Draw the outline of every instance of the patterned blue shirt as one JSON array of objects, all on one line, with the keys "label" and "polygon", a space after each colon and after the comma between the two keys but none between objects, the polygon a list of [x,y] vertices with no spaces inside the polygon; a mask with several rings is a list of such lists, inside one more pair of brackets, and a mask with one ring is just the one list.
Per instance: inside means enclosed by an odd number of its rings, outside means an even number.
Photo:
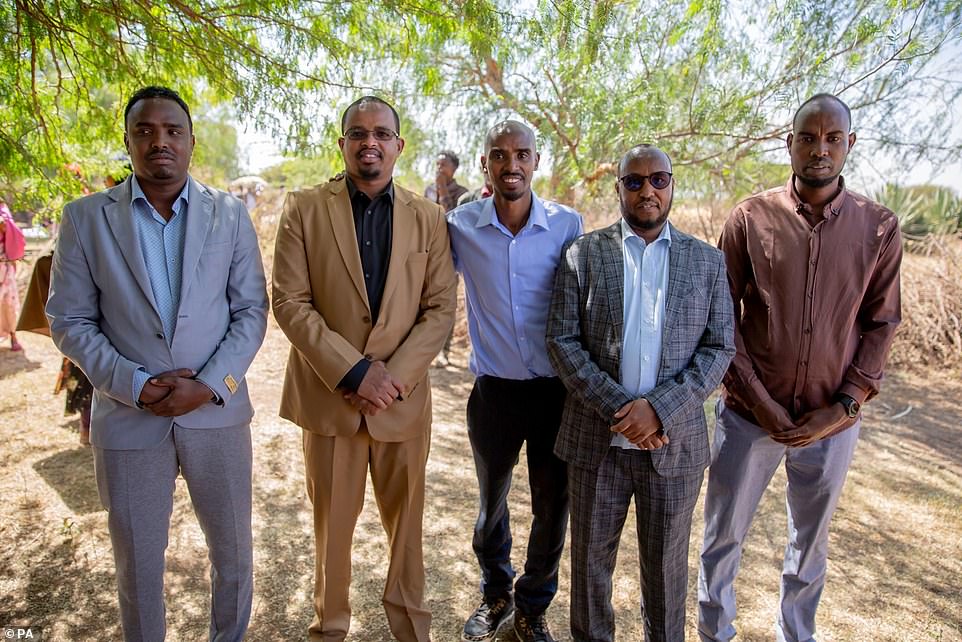
[{"label": "patterned blue shirt", "polygon": [[[180,194],[172,206],[173,214],[169,221],[165,220],[147,200],[135,176],[131,176],[131,207],[134,225],[141,248],[153,295],[162,323],[166,340],[171,345],[176,326],[176,318],[180,302],[183,265],[183,257],[190,178],[186,182]],[[133,398],[137,401],[146,382],[152,375],[142,368],[135,372],[133,383]]]},{"label": "patterned blue shirt", "polygon": [[517,380],[556,375],[549,362],[545,342],[546,324],[555,273],[564,243],[581,235],[583,226],[581,215],[569,207],[540,199],[534,193],[528,222],[515,236],[498,220],[493,197],[461,205],[447,215],[448,225],[456,270],[464,277],[469,332],[472,348],[469,366],[476,376],[488,375]]},{"label": "patterned blue shirt", "polygon": [[[669,268],[669,250],[671,242],[668,223],[664,225],[658,237],[648,245],[622,218],[621,222],[624,266],[624,316],[622,354],[620,364],[621,383],[626,390],[637,398],[655,387],[660,366]],[[622,434],[613,432],[612,445],[628,449],[639,449]]]}]

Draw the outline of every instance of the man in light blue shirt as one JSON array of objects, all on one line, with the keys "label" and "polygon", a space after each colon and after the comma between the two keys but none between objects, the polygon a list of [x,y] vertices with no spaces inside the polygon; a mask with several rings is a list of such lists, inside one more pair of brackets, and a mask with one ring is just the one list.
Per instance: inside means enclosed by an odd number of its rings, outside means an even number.
[{"label": "man in light blue shirt", "polygon": [[114,555],[123,636],[126,641],[163,640],[166,634],[164,586],[165,556],[176,478],[182,476],[209,549],[211,586],[209,639],[215,642],[239,642],[244,638],[252,609],[253,575],[251,512],[252,458],[250,424],[253,411],[244,377],[265,335],[268,305],[263,267],[254,228],[242,202],[191,179],[188,171],[195,141],[188,107],[176,92],[164,87],[144,87],[129,99],[124,114],[124,139],[134,171],[133,177],[110,189],[67,204],[63,214],[46,309],[53,340],[62,353],[81,368],[94,387],[90,435],[99,494],[108,514],[107,523]]},{"label": "man in light blue shirt", "polygon": [[[467,424],[480,487],[480,507],[473,543],[482,571],[483,601],[465,625],[461,640],[472,642],[493,639],[517,605],[514,628],[521,641],[553,641],[543,616],[558,588],[558,565],[564,544],[568,503],[566,465],[552,453],[566,393],[548,359],[545,343],[545,329],[554,276],[563,245],[582,234],[582,217],[569,207],[537,198],[529,184],[539,162],[534,132],[522,123],[505,120],[487,133],[481,164],[493,187],[493,198],[467,203],[448,214],[448,225],[456,269],[464,278],[471,345],[470,370],[477,376],[467,407]],[[524,574],[512,587],[511,537],[507,499],[513,468],[526,441],[533,519]]]}]

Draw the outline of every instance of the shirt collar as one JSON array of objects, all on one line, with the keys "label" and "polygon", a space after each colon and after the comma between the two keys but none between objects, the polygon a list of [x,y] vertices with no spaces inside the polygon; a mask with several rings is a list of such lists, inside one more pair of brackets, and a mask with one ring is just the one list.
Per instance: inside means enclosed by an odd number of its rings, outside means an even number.
[{"label": "shirt collar", "polygon": [[[623,246],[628,243],[628,240],[632,237],[638,238],[644,244],[644,239],[640,238],[623,217],[620,219],[622,235],[622,242]],[[670,248],[671,242],[671,238],[668,221],[666,221],[659,234],[659,235],[652,244],[653,245],[663,240]]]},{"label": "shirt collar", "polygon": [[[532,201],[528,219],[525,225],[525,229],[529,226],[538,226],[545,230],[550,229],[546,210],[543,203],[536,193],[532,190]],[[475,227],[480,228],[489,225],[493,225],[496,217],[495,199],[492,197],[477,201],[481,203],[481,211],[477,221]]]},{"label": "shirt collar", "polygon": [[[140,187],[135,175],[131,175],[131,207],[137,200],[143,200],[144,203],[153,208]],[[189,202],[189,190],[191,179],[189,175],[179,195],[174,202],[174,211],[178,212],[182,209],[176,206],[181,199],[186,206]]]},{"label": "shirt collar", "polygon": [[[372,201],[385,194],[393,205],[395,193],[394,192],[393,177],[381,192],[379,192],[373,199],[369,199]],[[351,179],[351,178],[345,175],[345,178],[351,202],[358,194],[362,194],[366,197],[368,196],[360,191]]]},{"label": "shirt collar", "polygon": [[[844,178],[840,174],[839,179],[839,189],[837,194],[825,206],[822,213],[823,218],[828,219],[833,216],[838,216],[841,212],[842,207],[847,196]],[[796,175],[793,173],[788,180],[786,190],[791,200],[794,211],[797,215],[803,215],[806,213],[811,213],[812,209],[810,205],[801,201],[795,186]]]}]

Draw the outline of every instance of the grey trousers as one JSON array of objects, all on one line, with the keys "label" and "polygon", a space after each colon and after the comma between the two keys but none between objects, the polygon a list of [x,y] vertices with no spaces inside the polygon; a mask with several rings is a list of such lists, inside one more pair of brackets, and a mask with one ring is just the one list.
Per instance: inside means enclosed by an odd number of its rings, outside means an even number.
[{"label": "grey trousers", "polygon": [[733,625],[736,614],[734,583],[740,561],[743,543],[762,495],[784,457],[787,476],[786,502],[788,517],[788,542],[785,550],[780,595],[780,610],[776,625],[776,638],[781,642],[806,642],[814,640],[816,611],[824,585],[827,566],[829,524],[839,499],[859,435],[860,421],[843,432],[803,448],[788,448],[772,440],[762,428],[726,409],[720,399],[717,408],[717,420],[705,501],[705,535],[698,581],[698,624],[700,638],[705,641],[728,641],[737,633]]},{"label": "grey trousers", "polygon": [[101,500],[108,512],[108,524],[115,560],[121,616],[125,641],[130,642],[162,642],[166,634],[163,574],[176,476],[180,473],[186,481],[195,513],[205,536],[209,551],[212,592],[209,640],[216,642],[238,642],[243,639],[250,618],[253,584],[251,513],[251,480],[252,454],[249,424],[213,429],[188,429],[175,424],[165,440],[155,447],[142,450],[110,450],[94,447],[95,471]]},{"label": "grey trousers", "polygon": [[640,568],[641,608],[646,640],[653,642],[673,642],[684,639],[689,543],[692,516],[703,479],[703,473],[665,478],[653,469],[650,452],[611,447],[597,470],[589,470],[569,465],[569,489],[571,500],[571,633],[575,642],[613,642],[615,638],[614,614],[611,603],[613,573],[622,531],[632,497],[635,501]]}]

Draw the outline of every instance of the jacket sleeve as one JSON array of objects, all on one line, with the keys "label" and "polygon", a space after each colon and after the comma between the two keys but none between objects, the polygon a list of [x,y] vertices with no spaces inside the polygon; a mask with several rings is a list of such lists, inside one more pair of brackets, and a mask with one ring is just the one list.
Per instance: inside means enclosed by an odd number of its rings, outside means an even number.
[{"label": "jacket sleeve", "polygon": [[334,391],[347,373],[364,358],[363,354],[346,339],[328,326],[324,318],[314,306],[302,215],[298,205],[297,194],[292,192],[286,198],[276,237],[272,278],[272,308],[278,324],[293,346],[305,359],[329,391]]},{"label": "jacket sleeve", "polygon": [[78,214],[69,203],[64,209],[55,253],[52,261],[50,291],[46,309],[52,338],[58,349],[69,359],[78,365],[98,391],[128,406],[136,407],[136,401],[133,397],[133,385],[134,373],[143,366],[121,355],[101,330],[100,294],[92,276],[76,224],[75,218]]},{"label": "jacket sleeve", "polygon": [[664,381],[642,396],[647,399],[658,416],[666,433],[670,435],[672,424],[678,419],[702,412],[704,402],[720,383],[735,352],[733,309],[728,287],[724,260],[717,250],[711,249],[715,271],[709,278],[711,282],[708,306],[708,321],[687,366],[670,379]]},{"label": "jacket sleeve", "polygon": [[591,292],[589,297],[583,296],[583,289],[591,287],[585,283],[587,258],[584,246],[589,244],[573,241],[566,244],[556,273],[546,328],[546,344],[550,362],[567,389],[569,394],[598,414],[605,422],[613,423],[613,414],[633,398],[624,387],[594,361],[588,347],[589,338],[582,335],[582,328],[591,327],[590,311],[582,306],[582,301],[604,296],[604,292]]},{"label": "jacket sleeve", "polygon": [[244,377],[264,339],[266,333],[268,304],[264,271],[258,243],[251,219],[244,206],[238,201],[234,201],[236,224],[236,230],[226,294],[228,299],[230,319],[227,331],[217,349],[197,375],[198,379],[202,381],[218,395],[220,401],[226,403]]},{"label": "jacket sleeve", "polygon": [[419,304],[419,313],[413,327],[385,364],[388,370],[404,384],[409,393],[427,372],[431,363],[441,349],[453,326],[457,301],[457,281],[452,258],[447,223],[441,207],[437,207],[432,235],[428,249],[428,257]]}]

